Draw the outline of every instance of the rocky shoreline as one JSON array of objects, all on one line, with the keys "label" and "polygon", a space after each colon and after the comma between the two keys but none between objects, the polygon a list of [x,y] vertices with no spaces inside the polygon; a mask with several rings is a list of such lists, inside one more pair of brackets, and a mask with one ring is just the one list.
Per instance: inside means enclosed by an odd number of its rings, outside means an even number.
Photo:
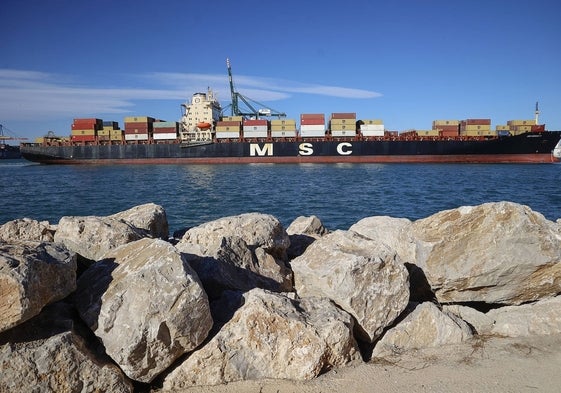
[{"label": "rocky shoreline", "polygon": [[57,225],[26,219],[10,221],[0,227],[0,391],[89,392],[177,391],[185,388],[270,379],[306,381],[358,364],[403,356],[422,349],[459,345],[487,337],[524,337],[561,334],[561,221],[553,222],[527,207],[507,201],[447,210],[417,221],[390,217],[367,217],[345,230],[329,231],[317,217],[299,217],[286,228],[273,216],[253,212],[209,222],[170,236],[165,210],[160,205],[146,204],[109,216],[62,217]]}]

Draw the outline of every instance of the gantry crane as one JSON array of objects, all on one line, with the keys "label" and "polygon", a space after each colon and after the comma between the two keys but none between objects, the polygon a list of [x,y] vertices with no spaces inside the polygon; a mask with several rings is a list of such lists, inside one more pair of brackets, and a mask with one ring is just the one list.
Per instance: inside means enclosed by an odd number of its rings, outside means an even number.
[{"label": "gantry crane", "polygon": [[[257,119],[261,117],[286,117],[286,113],[279,112],[260,103],[244,96],[235,90],[232,74],[230,61],[227,57],[226,61],[228,72],[231,97],[231,104],[223,109],[225,110],[229,106],[231,107],[231,116],[240,116],[253,118]],[[248,110],[246,111],[242,111],[239,106],[240,99],[247,106]],[[256,104],[262,108],[257,110],[251,103]]]},{"label": "gantry crane", "polygon": [[0,126],[0,144],[5,144],[5,141],[10,140],[24,141],[28,139],[29,138],[22,138],[5,135],[4,131],[4,127],[1,123]]}]

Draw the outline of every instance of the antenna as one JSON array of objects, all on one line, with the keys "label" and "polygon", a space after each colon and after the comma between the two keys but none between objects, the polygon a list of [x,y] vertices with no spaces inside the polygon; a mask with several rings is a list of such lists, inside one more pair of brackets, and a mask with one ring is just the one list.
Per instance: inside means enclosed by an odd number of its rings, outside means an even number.
[{"label": "antenna", "polygon": [[535,124],[538,125],[539,123],[539,113],[540,115],[539,106],[539,102],[536,102],[535,111]]}]

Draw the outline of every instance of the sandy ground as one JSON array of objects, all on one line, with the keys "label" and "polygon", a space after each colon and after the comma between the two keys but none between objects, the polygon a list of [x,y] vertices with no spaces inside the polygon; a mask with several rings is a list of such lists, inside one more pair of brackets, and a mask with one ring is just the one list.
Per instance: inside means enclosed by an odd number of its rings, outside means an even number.
[{"label": "sandy ground", "polygon": [[391,359],[366,363],[333,370],[311,381],[266,380],[237,382],[219,386],[188,388],[180,393],[317,393],[337,392],[356,393],[386,392],[390,393],[443,392],[451,393],[460,392],[561,392],[561,335],[552,335],[516,339],[496,338],[477,339],[465,344],[416,351]]}]

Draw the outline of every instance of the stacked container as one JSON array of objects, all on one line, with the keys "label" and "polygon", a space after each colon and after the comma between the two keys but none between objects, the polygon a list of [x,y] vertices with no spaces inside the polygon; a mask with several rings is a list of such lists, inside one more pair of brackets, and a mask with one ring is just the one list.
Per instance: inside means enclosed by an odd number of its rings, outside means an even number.
[{"label": "stacked container", "polygon": [[[103,121],[102,124],[102,129],[98,130],[97,135],[98,135],[98,139],[100,142],[103,141],[111,141],[112,139],[112,134],[114,135],[117,130],[121,135],[121,131],[119,127],[118,122],[112,121]],[[123,138],[119,138],[120,141]]]},{"label": "stacked container", "polygon": [[240,120],[226,120],[218,121],[215,128],[216,134],[217,139],[240,139],[241,126],[242,122],[240,118]]},{"label": "stacked container", "polygon": [[244,138],[267,138],[268,130],[268,121],[264,119],[257,119],[253,120],[244,120],[242,124],[243,130],[243,134]]},{"label": "stacked container", "polygon": [[124,121],[125,129],[125,141],[148,141],[153,133],[153,126],[155,119],[151,117],[144,116],[142,117],[125,117]]},{"label": "stacked container", "polygon": [[157,121],[153,123],[153,138],[155,141],[160,140],[175,140],[178,138],[179,124],[178,122],[168,121]]},{"label": "stacked container", "polygon": [[460,122],[460,136],[492,136],[497,133],[491,130],[491,119],[467,119]]},{"label": "stacked container", "polygon": [[439,130],[439,135],[443,137],[457,137],[459,134],[460,120],[434,120],[432,123],[432,130]]},{"label": "stacked container", "polygon": [[382,119],[368,119],[366,120],[362,120],[362,124],[360,126],[360,131],[363,136],[368,137],[384,137],[384,125]]},{"label": "stacked container", "polygon": [[296,137],[297,131],[296,124],[296,120],[292,119],[280,119],[276,120],[271,120],[271,136],[274,138],[281,138],[286,137],[291,138]]},{"label": "stacked container", "polygon": [[331,133],[333,137],[356,137],[356,113],[332,113],[330,117],[330,127]]},{"label": "stacked container", "polygon": [[71,135],[71,142],[96,142],[97,132],[103,128],[103,122],[101,119],[93,118],[77,118],[73,120]]},{"label": "stacked container", "polygon": [[325,114],[300,114],[300,134],[302,138],[311,137],[324,137],[326,132],[325,121]]},{"label": "stacked container", "polygon": [[417,135],[421,137],[437,137],[440,135],[440,131],[438,130],[417,130]]},{"label": "stacked container", "polygon": [[545,124],[540,125],[536,124],[536,120],[533,119],[529,120],[508,120],[507,125],[512,135],[517,135],[528,132],[539,132],[545,130]]}]

